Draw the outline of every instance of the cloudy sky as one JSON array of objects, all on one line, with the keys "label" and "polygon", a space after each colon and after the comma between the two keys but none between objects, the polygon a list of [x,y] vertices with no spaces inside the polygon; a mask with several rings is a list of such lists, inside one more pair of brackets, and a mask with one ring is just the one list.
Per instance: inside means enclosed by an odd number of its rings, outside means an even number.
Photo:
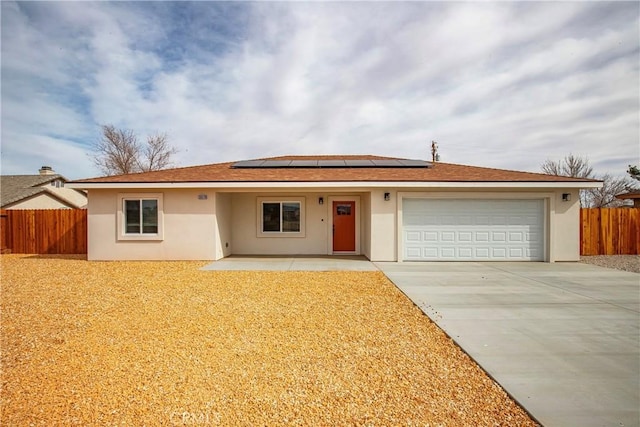
[{"label": "cloudy sky", "polygon": [[640,155],[640,2],[501,2],[497,3],[397,2],[303,2],[299,3],[243,2],[81,2],[1,2],[1,161],[3,174],[35,173],[43,164],[72,179],[99,175],[88,154],[104,123],[135,130],[140,136],[164,131],[179,151],[175,162],[180,166],[289,154],[370,154],[430,159],[430,140],[439,141],[441,161],[537,172],[544,159],[559,159],[570,153],[587,156],[598,173],[624,174],[628,164],[638,163]]}]

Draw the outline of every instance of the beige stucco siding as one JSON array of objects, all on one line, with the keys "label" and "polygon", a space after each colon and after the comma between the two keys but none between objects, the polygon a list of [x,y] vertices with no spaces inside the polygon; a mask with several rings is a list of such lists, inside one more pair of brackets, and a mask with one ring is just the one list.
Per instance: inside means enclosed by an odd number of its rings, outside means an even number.
[{"label": "beige stucco siding", "polygon": [[[368,256],[366,251],[370,246],[369,236],[365,233],[370,226],[368,197],[367,193],[356,193],[340,194],[333,191],[310,192],[298,191],[299,192],[241,193],[235,193],[231,195],[231,213],[232,220],[231,239],[232,253],[242,255],[264,254],[269,255],[324,255],[332,252],[332,234],[330,229],[331,219],[331,200],[354,199],[358,201],[357,207],[360,219],[359,226],[358,245],[360,252]],[[270,236],[261,236],[258,231],[259,223],[258,212],[259,200],[263,197],[285,200],[293,200],[299,198],[304,201],[304,208],[302,213],[304,217],[304,230],[298,238],[290,235]],[[319,203],[319,197],[323,197],[323,205]],[[364,197],[367,201],[363,202]]]},{"label": "beige stucco siding", "polygon": [[117,214],[120,194],[126,193],[133,194],[145,193],[145,191],[129,190],[124,191],[110,190],[92,190],[89,194],[88,219],[89,236],[88,243],[88,259],[93,260],[211,260],[216,258],[216,249],[215,192],[208,190],[183,189],[161,191],[163,202],[163,240],[119,240],[120,232],[117,228]]},{"label": "beige stucco siding", "polygon": [[[371,259],[377,261],[396,261],[396,231],[397,225],[396,221],[397,203],[397,192],[389,189],[373,189],[371,193]],[[390,200],[384,200],[385,193],[389,193]]]},{"label": "beige stucco siding", "polygon": [[19,202],[6,207],[3,209],[62,209],[73,208],[73,206],[66,204],[52,196],[44,192],[28,199],[23,200]]},{"label": "beige stucco siding", "polygon": [[361,199],[361,234],[362,232],[361,241],[361,249],[362,255],[366,256],[369,259],[371,259],[371,238],[372,234],[371,221],[371,197],[370,193],[363,193]]},{"label": "beige stucco siding", "polygon": [[[553,261],[579,261],[580,257],[580,213],[579,190],[569,189],[555,191],[554,211],[551,214],[554,219],[552,226],[551,234],[552,253],[554,257]],[[569,193],[571,200],[567,202],[562,200],[562,193]]]},{"label": "beige stucco siding", "polygon": [[[374,261],[397,261],[401,259],[402,233],[402,200],[406,197],[448,198],[459,199],[531,198],[544,200],[545,261],[575,261],[579,259],[579,198],[577,189],[479,189],[475,191],[457,188],[420,189],[400,191],[382,188],[370,188],[342,194],[334,189],[320,188],[315,190],[293,189],[288,191],[224,192],[214,189],[167,189],[146,192],[161,193],[163,198],[163,234],[161,240],[142,240],[128,241],[120,239],[117,224],[119,197],[123,190],[91,190],[89,198],[89,259],[97,260],[118,259],[191,259],[214,260],[231,255],[312,255],[329,254],[332,250],[332,200],[357,199],[359,215],[358,240],[359,253]],[[297,198],[305,203],[302,212],[304,219],[303,232],[297,238],[290,235],[264,236],[259,231],[259,201],[265,197],[285,201]],[[562,193],[571,193],[571,201],[562,201]],[[126,193],[141,193],[145,192],[132,189]],[[389,200],[384,200],[384,193],[389,193]],[[318,203],[321,196],[324,204]]]},{"label": "beige stucco siding", "polygon": [[86,206],[87,202],[87,197],[82,193],[74,189],[65,187],[57,187],[48,183],[41,186],[44,187],[49,191],[60,197],[65,200],[70,202],[76,207],[81,208]]},{"label": "beige stucco siding", "polygon": [[[320,193],[270,193],[266,196],[284,200],[296,200],[301,197],[305,203],[302,212],[304,219],[304,237],[294,237],[285,235],[270,237],[259,237],[258,232],[258,197],[264,197],[265,193],[236,193],[231,196],[232,216],[232,246],[234,254],[266,254],[270,255],[283,254],[297,254],[306,255],[327,253],[327,220],[329,213],[328,209],[327,196]],[[318,201],[318,197],[324,197],[324,204],[320,205]]]},{"label": "beige stucco siding", "polygon": [[232,254],[232,213],[231,194],[227,193],[216,193],[215,214],[215,229],[216,233],[215,238],[215,243],[216,247],[215,252],[215,260],[220,259],[228,256]]}]

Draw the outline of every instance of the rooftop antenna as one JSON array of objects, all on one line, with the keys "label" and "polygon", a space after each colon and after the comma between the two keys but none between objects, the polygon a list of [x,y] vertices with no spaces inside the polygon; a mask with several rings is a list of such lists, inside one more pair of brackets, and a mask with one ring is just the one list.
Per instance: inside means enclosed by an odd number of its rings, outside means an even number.
[{"label": "rooftop antenna", "polygon": [[437,142],[432,140],[431,145],[432,162],[436,162],[440,160],[440,157],[438,153],[438,146]]}]

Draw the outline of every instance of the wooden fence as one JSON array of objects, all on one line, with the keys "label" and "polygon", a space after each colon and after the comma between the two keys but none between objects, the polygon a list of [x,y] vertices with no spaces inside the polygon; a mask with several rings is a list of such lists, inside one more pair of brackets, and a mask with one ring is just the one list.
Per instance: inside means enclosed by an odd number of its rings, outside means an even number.
[{"label": "wooden fence", "polygon": [[580,218],[581,226],[580,232],[581,242],[581,255],[629,255],[640,254],[640,209],[636,208],[590,208],[581,210]]},{"label": "wooden fence", "polygon": [[82,254],[87,253],[87,211],[83,209],[51,209],[47,210],[0,210],[0,243],[2,252],[25,254]]},{"label": "wooden fence", "polygon": [[[87,211],[82,209],[61,209],[57,210],[0,210],[0,249],[4,252],[34,254],[87,254]],[[594,208],[592,209],[581,209],[580,218],[581,255],[640,254],[640,208]]]}]

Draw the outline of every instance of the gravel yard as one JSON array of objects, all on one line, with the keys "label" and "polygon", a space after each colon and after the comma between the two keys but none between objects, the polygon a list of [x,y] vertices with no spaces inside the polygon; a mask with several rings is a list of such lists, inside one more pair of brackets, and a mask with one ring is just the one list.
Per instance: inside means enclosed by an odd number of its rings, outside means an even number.
[{"label": "gravel yard", "polygon": [[580,256],[580,262],[599,266],[609,268],[633,272],[640,273],[640,255],[599,255],[595,256]]},{"label": "gravel yard", "polygon": [[203,262],[88,262],[79,257],[34,257],[2,254],[1,346],[2,382],[0,405],[0,424],[8,426],[41,425],[371,425],[527,426],[535,425],[525,412],[433,323],[379,272],[222,272],[200,271]]}]

